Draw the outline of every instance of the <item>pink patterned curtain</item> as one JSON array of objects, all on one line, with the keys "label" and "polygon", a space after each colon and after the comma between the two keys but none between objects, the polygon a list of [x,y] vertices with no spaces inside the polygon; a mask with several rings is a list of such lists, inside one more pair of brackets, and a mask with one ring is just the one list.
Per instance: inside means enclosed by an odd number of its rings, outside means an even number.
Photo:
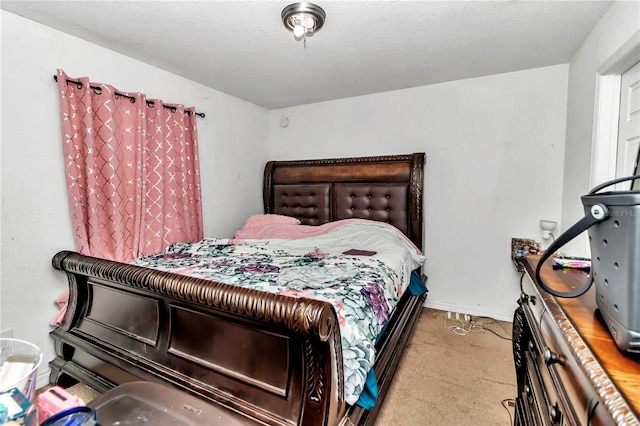
[{"label": "pink patterned curtain", "polygon": [[142,93],[124,93],[107,84],[90,83],[88,78],[70,78],[61,70],[57,70],[65,164],[71,214],[77,250],[83,254],[127,263],[138,256],[161,251],[170,243],[182,241],[199,241],[203,235],[201,198],[195,109],[182,106],[165,104],[158,100],[148,100]]}]

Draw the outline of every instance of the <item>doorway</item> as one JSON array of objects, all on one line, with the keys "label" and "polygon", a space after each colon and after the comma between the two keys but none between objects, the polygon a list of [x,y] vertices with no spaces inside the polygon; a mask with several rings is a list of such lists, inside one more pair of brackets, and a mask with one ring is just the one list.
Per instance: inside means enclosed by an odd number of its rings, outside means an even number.
[{"label": "doorway", "polygon": [[[640,45],[638,34],[636,34],[610,58],[600,67],[597,77],[597,90],[594,121],[594,136],[592,148],[590,182],[590,188],[617,177],[632,175],[640,146]],[[629,189],[631,183],[625,182],[615,188],[619,190]]]}]

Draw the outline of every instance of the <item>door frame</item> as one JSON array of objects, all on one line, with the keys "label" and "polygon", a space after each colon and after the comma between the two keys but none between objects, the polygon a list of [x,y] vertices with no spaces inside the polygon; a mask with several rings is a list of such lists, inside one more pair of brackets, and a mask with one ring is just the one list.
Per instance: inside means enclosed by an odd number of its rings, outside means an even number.
[{"label": "door frame", "polygon": [[609,180],[615,178],[616,165],[621,75],[637,62],[640,61],[640,31],[636,31],[633,36],[599,67],[596,74],[596,96],[595,100],[593,137],[591,155],[590,188]]}]

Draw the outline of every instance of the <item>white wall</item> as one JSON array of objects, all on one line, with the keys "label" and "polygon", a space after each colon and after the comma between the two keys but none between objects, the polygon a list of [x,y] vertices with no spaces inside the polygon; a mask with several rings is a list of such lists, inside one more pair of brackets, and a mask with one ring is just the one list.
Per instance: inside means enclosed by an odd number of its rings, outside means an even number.
[{"label": "white wall", "polygon": [[[541,240],[540,219],[560,220],[567,90],[568,65],[548,67],[484,77],[270,111],[270,146],[272,159],[316,158],[425,152],[425,236],[426,272],[429,277],[427,306],[511,320],[519,292],[518,275],[510,262],[510,242],[512,237],[526,237]],[[289,127],[281,128],[278,122],[283,114],[289,118]]]},{"label": "white wall", "polygon": [[89,76],[93,81],[109,83],[123,91],[139,91],[166,101],[196,106],[197,110],[206,113],[206,119],[198,118],[205,235],[231,236],[233,230],[239,228],[248,214],[262,212],[262,170],[268,158],[268,112],[257,106],[66,34],[41,25],[5,11],[0,11],[2,30],[2,77],[1,181],[2,185],[0,330],[12,328],[14,337],[31,341],[44,350],[44,364],[40,369],[39,384],[47,380],[48,361],[54,358],[53,346],[48,336],[50,319],[57,311],[52,301],[67,285],[65,276],[51,267],[51,259],[59,250],[74,249],[66,191],[60,130],[57,85],[53,79],[56,69],[61,68],[72,77]]},{"label": "white wall", "polygon": [[[562,204],[562,222],[567,229],[585,215],[580,197],[590,191],[591,153],[593,138],[593,130],[597,71],[609,58],[633,36],[637,39],[640,28],[640,1],[616,1],[594,29],[570,62],[567,114],[567,126],[565,150],[565,159],[563,180],[564,184]],[[586,233],[566,246],[564,250],[569,254],[582,255],[586,254]]]}]

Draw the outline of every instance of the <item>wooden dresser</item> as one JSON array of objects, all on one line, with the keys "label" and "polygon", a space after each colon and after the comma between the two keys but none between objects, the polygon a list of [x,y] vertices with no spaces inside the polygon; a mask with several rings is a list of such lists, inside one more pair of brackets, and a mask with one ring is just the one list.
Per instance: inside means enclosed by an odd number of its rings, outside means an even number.
[{"label": "wooden dresser", "polygon": [[[522,291],[514,316],[513,329],[513,350],[516,369],[518,390],[516,405],[515,425],[640,425],[640,356],[628,356],[620,352],[604,326],[597,310],[594,287],[581,297],[570,299],[557,298],[541,290],[535,282],[535,269],[539,256],[528,256],[516,260],[517,265],[523,268]],[[542,269],[542,276],[551,287],[561,291],[567,291],[580,287],[587,277],[585,272],[569,269],[553,269],[549,260]]]}]

